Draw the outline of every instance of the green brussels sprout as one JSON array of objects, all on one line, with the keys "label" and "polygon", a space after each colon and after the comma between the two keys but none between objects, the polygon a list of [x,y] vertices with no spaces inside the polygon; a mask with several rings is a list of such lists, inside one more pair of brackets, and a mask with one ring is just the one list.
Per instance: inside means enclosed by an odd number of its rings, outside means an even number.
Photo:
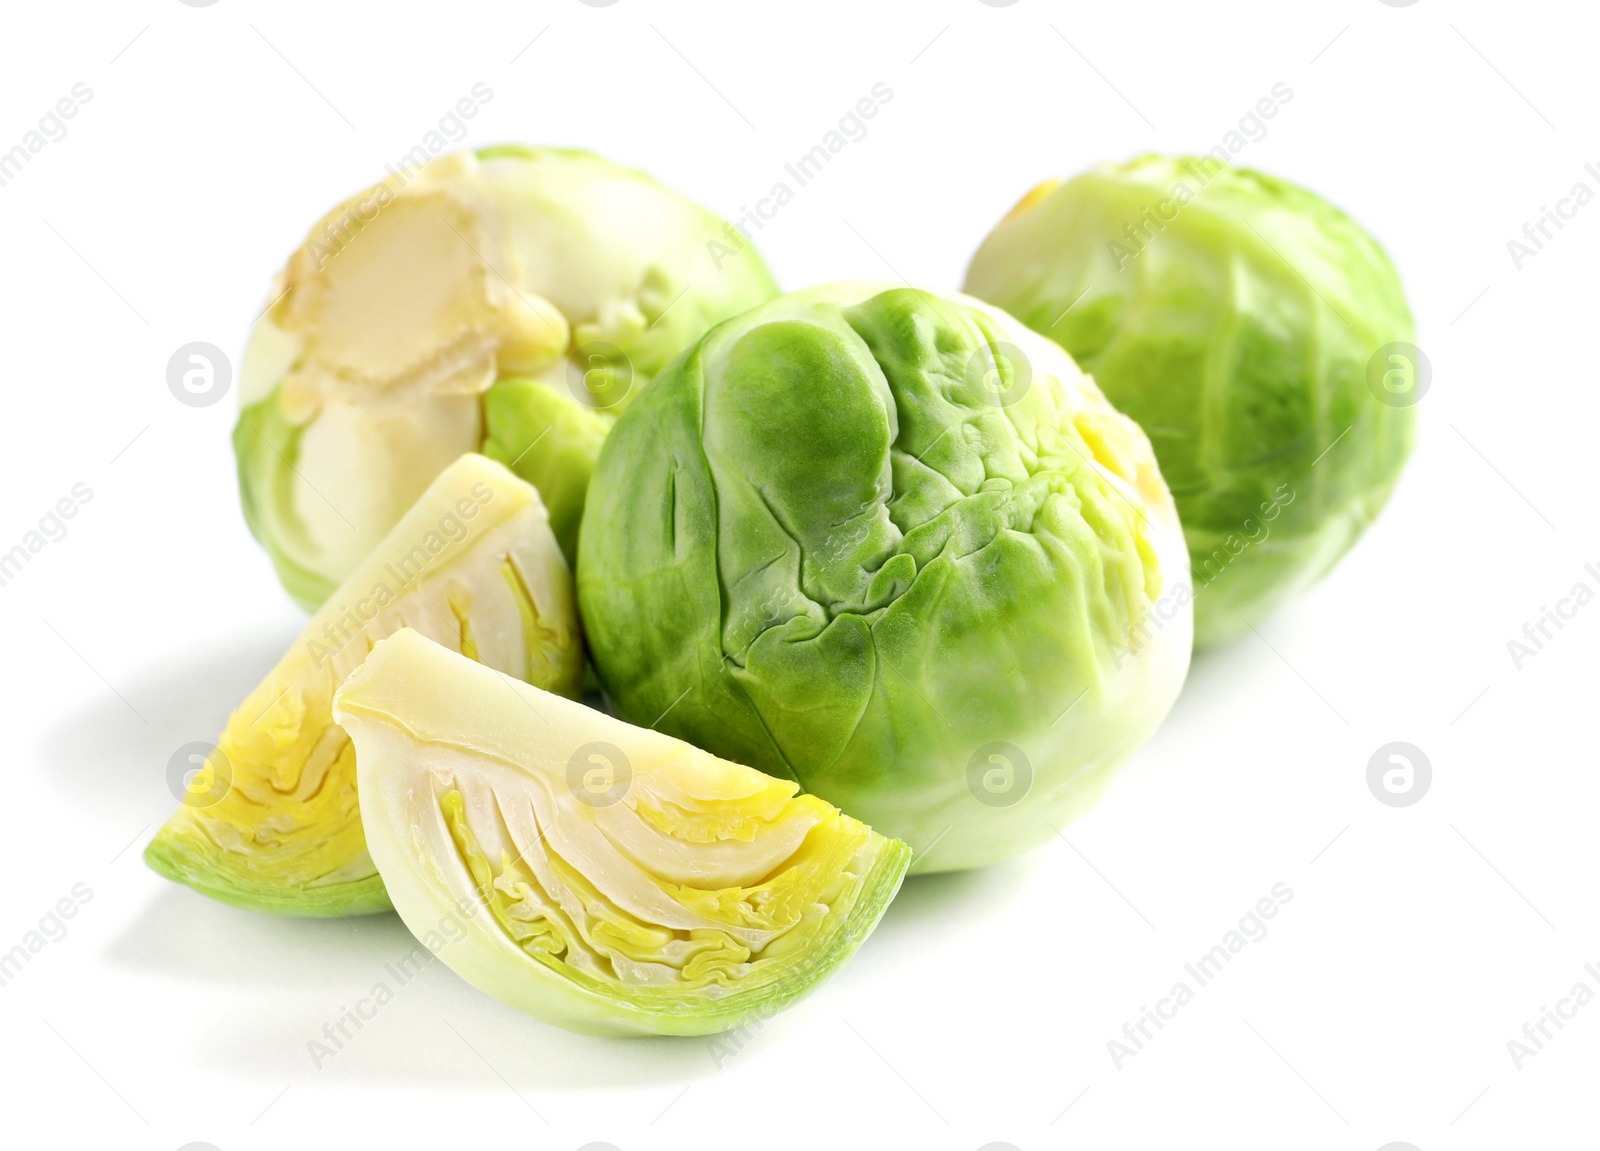
[{"label": "green brussels sprout", "polygon": [[656,373],[714,324],[777,294],[770,275],[752,246],[726,256],[724,221],[645,176],[582,151],[500,147],[452,154],[392,177],[332,210],[292,256],[250,341],[240,372],[242,411],[233,438],[245,515],[294,600],[313,611],[356,566],[444,467],[465,452],[482,451],[539,487],[564,555],[572,561],[588,473],[609,425]]},{"label": "green brussels sprout", "polygon": [[1093,803],[1114,772],[1164,718],[1187,672],[1192,630],[1185,556],[1175,511],[1143,432],[1113,409],[1061,348],[972,298],[868,284],[832,284],[787,295],[713,329],[621,416],[600,453],[579,538],[578,595],[595,671],[620,714],[801,786],[916,850],[914,872],[988,865],[1037,844]]},{"label": "green brussels sprout", "polygon": [[1197,645],[1232,639],[1329,571],[1383,507],[1413,444],[1414,404],[1428,384],[1426,362],[1412,343],[1412,318],[1395,272],[1379,245],[1344,214],[1305,189],[1206,157],[1179,160],[1148,156],[1036,188],[985,239],[972,261],[964,287],[1065,346],[1117,407],[1139,422],[1149,436],[1181,515],[1194,579]]},{"label": "green brussels sprout", "polygon": [[810,991],[851,956],[873,929],[905,876],[910,850],[782,781],[497,673],[407,629],[379,643],[337,693],[334,713],[354,742],[362,821],[369,851],[403,921],[447,965],[483,991],[548,1022],[584,1033],[706,1035],[758,1023]]}]

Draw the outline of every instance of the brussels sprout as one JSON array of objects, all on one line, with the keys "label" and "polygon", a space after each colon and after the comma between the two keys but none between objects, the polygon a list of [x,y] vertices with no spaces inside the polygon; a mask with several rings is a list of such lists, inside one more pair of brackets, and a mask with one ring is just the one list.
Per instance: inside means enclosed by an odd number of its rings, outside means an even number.
[{"label": "brussels sprout", "polygon": [[557,548],[536,489],[480,455],[466,455],[449,465],[309,623],[295,644],[238,709],[183,795],[184,804],[150,843],[144,858],[157,872],[228,903],[287,915],[332,916],[385,910],[391,905],[365,843],[357,806],[355,748],[333,719],[333,693],[379,639],[403,627],[412,628],[495,669],[564,694],[577,695],[583,675],[583,650],[569,571]]},{"label": "brussels sprout", "polygon": [[1413,405],[1427,381],[1398,277],[1378,244],[1345,215],[1305,189],[1206,157],[1177,160],[1148,156],[1035,189],[987,236],[968,269],[966,290],[1003,308],[1067,348],[1116,406],[1145,428],[1176,500],[1194,569],[1197,644],[1216,643],[1235,636],[1328,572],[1383,507],[1413,443]]},{"label": "brussels sprout", "polygon": [[1185,557],[1175,512],[1146,440],[1057,346],[978,300],[879,285],[837,284],[790,294],[715,328],[622,416],[601,451],[580,534],[579,601],[598,677],[623,717],[668,731],[726,757],[788,779],[917,849],[916,872],[979,866],[1020,853],[1084,810],[1166,714],[1187,672],[1192,626]]},{"label": "brussels sprout", "polygon": [[573,1030],[597,1034],[709,1034],[763,1019],[802,996],[849,958],[874,927],[902,880],[911,852],[796,787],[538,689],[512,682],[405,629],[382,641],[339,691],[334,712],[355,743],[361,812],[369,849],[403,920],[443,961],[475,986],[537,1017]]},{"label": "brussels sprout", "polygon": [[668,362],[715,323],[774,296],[776,287],[752,246],[727,259],[711,255],[710,241],[727,239],[722,220],[641,174],[580,151],[504,147],[450,155],[391,178],[334,209],[312,232],[278,279],[274,301],[255,329],[241,369],[242,413],[233,438],[246,518],[294,600],[313,611],[363,559],[444,466],[467,451],[483,451],[539,486],[565,556],[572,561],[588,472],[610,422]]}]

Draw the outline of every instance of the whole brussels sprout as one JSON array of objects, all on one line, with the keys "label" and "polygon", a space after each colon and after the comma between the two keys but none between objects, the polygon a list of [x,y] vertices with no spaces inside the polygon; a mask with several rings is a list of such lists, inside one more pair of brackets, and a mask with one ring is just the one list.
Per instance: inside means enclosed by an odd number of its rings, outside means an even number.
[{"label": "whole brussels sprout", "polygon": [[1379,245],[1344,214],[1305,189],[1206,157],[1179,160],[1148,156],[1035,189],[984,240],[969,268],[965,290],[1006,309],[1067,349],[1121,410],[1138,421],[1149,436],[1180,511],[1195,581],[1196,642],[1203,645],[1232,638],[1327,573],[1381,510],[1412,447],[1415,403],[1427,381],[1398,277]]},{"label": "whole brussels sprout", "polygon": [[312,232],[278,279],[274,301],[255,328],[241,371],[242,412],[234,437],[245,515],[296,602],[314,610],[358,564],[443,468],[465,452],[481,451],[539,487],[564,554],[571,561],[589,473],[610,423],[654,375],[713,324],[774,296],[777,288],[753,246],[727,257],[724,221],[643,175],[582,151],[507,147],[452,154],[392,177],[335,208]]},{"label": "whole brussels sprout", "polygon": [[913,870],[926,872],[986,865],[1033,847],[1093,803],[1115,770],[1164,718],[1187,672],[1192,630],[1185,558],[1174,508],[1143,433],[1112,407],[1062,350],[997,310],[963,296],[848,282],[789,294],[713,329],[620,417],[600,454],[579,539],[579,608],[601,683],[622,715],[800,785],[916,851]]}]

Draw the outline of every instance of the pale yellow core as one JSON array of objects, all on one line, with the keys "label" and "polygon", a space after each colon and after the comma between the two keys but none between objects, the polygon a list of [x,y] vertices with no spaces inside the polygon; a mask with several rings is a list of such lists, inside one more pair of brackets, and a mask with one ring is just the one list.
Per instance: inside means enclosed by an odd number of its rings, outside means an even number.
[{"label": "pale yellow core", "polygon": [[281,297],[271,310],[270,322],[293,339],[297,354],[282,383],[281,404],[291,422],[310,420],[328,401],[413,403],[422,395],[478,395],[504,373],[538,371],[562,357],[571,338],[568,323],[553,303],[523,289],[524,271],[494,204],[480,187],[477,165],[440,163],[403,184],[395,178],[348,201],[329,214],[288,262]]}]

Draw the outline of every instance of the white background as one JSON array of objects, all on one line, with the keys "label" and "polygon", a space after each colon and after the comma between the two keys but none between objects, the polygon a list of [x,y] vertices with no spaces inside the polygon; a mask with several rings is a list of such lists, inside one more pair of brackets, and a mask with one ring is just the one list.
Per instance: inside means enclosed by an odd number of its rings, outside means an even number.
[{"label": "white background", "polygon": [[[0,596],[6,807],[0,835],[0,952],[81,882],[93,898],[0,994],[0,1139],[10,1145],[249,1148],[346,1145],[717,1146],[1356,1148],[1575,1148],[1592,1128],[1600,1005],[1588,1006],[1518,1071],[1505,1045],[1598,962],[1595,715],[1600,606],[1587,607],[1518,671],[1505,644],[1600,562],[1594,505],[1597,204],[1517,271],[1505,244],[1600,161],[1589,6],[1421,2],[1081,4],[812,0],[805,4],[372,3],[130,1],[8,6],[0,36],[0,150],[82,80],[93,98],[0,194],[5,387],[0,417],[0,551],[80,482],[94,498]],[[1419,444],[1389,509],[1333,578],[1239,643],[1200,658],[1170,721],[1066,841],[992,871],[911,881],[852,965],[810,999],[757,1031],[721,1068],[705,1041],[616,1041],[573,1036],[514,1013],[435,964],[318,1071],[306,1046],[411,946],[398,919],[283,921],[229,908],[155,877],[138,853],[175,804],[163,777],[174,748],[213,736],[301,625],[239,515],[228,436],[235,403],[189,409],[166,390],[168,356],[195,339],[238,353],[275,270],[325,208],[376,179],[479,80],[494,90],[465,141],[579,144],[645,169],[729,217],[753,202],[880,80],[895,94],[869,127],[758,236],[784,286],[863,276],[955,288],[980,237],[1035,180],[1143,151],[1209,149],[1280,80],[1295,94],[1239,159],[1311,186],[1350,211],[1387,245],[1406,282],[1435,379],[1419,410]],[[1256,942],[1119,1071],[1105,1046],[1280,881],[1295,895]],[[1420,804],[1394,810],[1367,791],[1368,757],[1393,739],[1424,748],[1435,778]]]}]

